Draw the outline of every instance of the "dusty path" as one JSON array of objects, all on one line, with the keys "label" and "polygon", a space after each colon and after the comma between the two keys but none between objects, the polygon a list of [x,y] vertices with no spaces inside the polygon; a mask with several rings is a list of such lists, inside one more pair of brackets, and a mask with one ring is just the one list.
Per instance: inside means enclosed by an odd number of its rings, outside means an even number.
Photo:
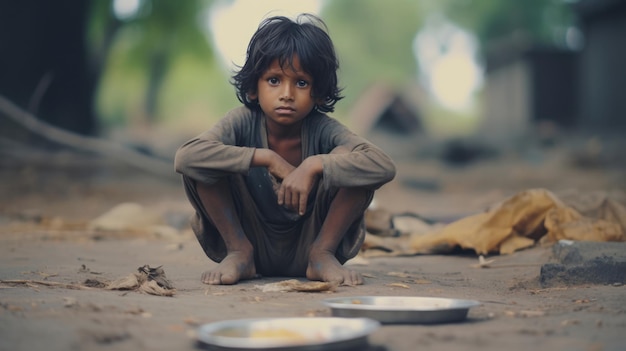
[{"label": "dusty path", "polygon": [[626,323],[626,286],[589,286],[542,289],[536,283],[540,263],[548,259],[549,249],[537,248],[496,259],[491,269],[473,268],[477,258],[469,256],[426,256],[371,259],[368,265],[354,267],[368,277],[365,285],[357,287],[340,287],[334,293],[263,292],[256,286],[282,280],[271,278],[247,281],[234,286],[207,286],[199,283],[199,273],[209,265],[191,237],[172,245],[170,241],[145,239],[92,241],[35,241],[3,240],[0,251],[1,260],[0,277],[77,284],[94,277],[113,279],[127,275],[143,264],[162,265],[177,289],[175,297],[161,297],[132,292],[94,290],[77,290],[33,284],[12,287],[5,284],[0,288],[0,349],[5,350],[80,350],[103,349],[128,350],[192,350],[196,325],[227,319],[256,317],[329,316],[329,311],[320,301],[329,297],[364,295],[433,296],[479,300],[483,304],[470,310],[468,321],[464,323],[425,326],[413,325],[385,326],[370,336],[370,343],[382,350],[415,350],[419,345],[435,350],[535,349],[576,350],[618,350],[623,346]]},{"label": "dusty path", "polygon": [[[492,268],[476,268],[477,257],[471,254],[376,258],[354,268],[366,275],[366,284],[358,287],[340,287],[333,293],[263,292],[256,286],[283,280],[279,278],[266,278],[243,282],[234,286],[207,286],[199,282],[200,273],[212,264],[204,255],[189,231],[183,229],[176,235],[159,236],[136,233],[97,235],[80,229],[86,221],[121,202],[134,201],[147,206],[166,207],[179,214],[188,210],[179,184],[159,181],[124,170],[101,168],[73,176],[55,160],[46,165],[17,167],[4,164],[0,171],[4,184],[0,209],[0,280],[22,280],[29,284],[0,284],[0,350],[195,350],[194,333],[199,324],[228,319],[255,317],[328,316],[330,312],[321,302],[324,298],[359,295],[433,296],[479,300],[483,305],[470,310],[468,322],[442,325],[406,325],[384,326],[369,337],[372,350],[414,350],[425,347],[431,350],[518,350],[539,349],[570,350],[622,350],[626,339],[626,286],[620,284],[549,288],[541,288],[537,283],[540,265],[550,260],[551,248],[537,247],[507,256],[496,256]],[[379,192],[376,201],[392,211],[411,211],[430,217],[451,218],[478,211],[518,190],[541,186],[556,191],[625,190],[623,170],[564,170],[560,164],[529,165],[512,162],[495,162],[464,169],[453,169],[430,163],[400,165],[398,178]],[[175,297],[163,297],[131,292],[70,288],[90,278],[115,279],[131,273],[144,264],[162,267],[177,289]],[[36,281],[68,284],[54,287]]]}]

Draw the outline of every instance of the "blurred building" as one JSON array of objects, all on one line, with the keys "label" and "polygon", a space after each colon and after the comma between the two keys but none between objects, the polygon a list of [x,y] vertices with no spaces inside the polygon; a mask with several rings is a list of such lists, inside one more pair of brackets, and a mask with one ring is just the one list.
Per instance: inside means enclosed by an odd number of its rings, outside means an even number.
[{"label": "blurred building", "polygon": [[412,85],[400,91],[382,83],[378,83],[371,86],[362,94],[351,109],[349,119],[352,131],[365,137],[391,155],[395,157],[410,156],[419,150],[419,136],[424,136],[425,132],[422,117],[423,101],[425,94],[420,86]]},{"label": "blurred building", "polygon": [[485,91],[485,119],[481,132],[492,141],[508,143],[525,138],[539,126],[545,126],[589,132],[626,130],[626,0],[581,0],[573,5],[578,16],[584,39],[583,49],[578,51],[536,46],[523,38],[517,38],[493,45],[488,49]]},{"label": "blurred building", "polygon": [[584,48],[580,54],[579,66],[580,84],[580,113],[579,118],[580,126],[587,129],[626,130],[626,0],[581,0],[573,6],[580,20],[580,24],[584,34],[585,42]]},{"label": "blurred building", "polygon": [[551,124],[566,128],[572,128],[577,124],[578,106],[578,92],[577,53],[573,51],[551,48],[532,47],[521,42],[497,46],[491,50],[487,59],[485,102],[485,120],[481,131],[493,141],[508,142],[523,138],[537,124]]}]

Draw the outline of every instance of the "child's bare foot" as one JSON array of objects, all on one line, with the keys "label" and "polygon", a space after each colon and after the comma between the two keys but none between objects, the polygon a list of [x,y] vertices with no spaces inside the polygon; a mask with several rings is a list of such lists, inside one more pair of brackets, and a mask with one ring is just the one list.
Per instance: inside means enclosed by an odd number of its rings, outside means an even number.
[{"label": "child's bare foot", "polygon": [[316,280],[336,283],[344,285],[359,285],[363,284],[363,279],[361,274],[343,267],[333,254],[327,251],[314,251],[312,250],[309,255],[309,264],[306,273],[306,277],[310,280]]},{"label": "child's bare foot", "polygon": [[238,251],[234,251],[229,253],[219,264],[216,268],[202,273],[202,277],[201,279],[203,283],[213,285],[231,285],[236,283],[241,280],[250,279],[256,277],[256,269],[254,263],[253,255]]}]

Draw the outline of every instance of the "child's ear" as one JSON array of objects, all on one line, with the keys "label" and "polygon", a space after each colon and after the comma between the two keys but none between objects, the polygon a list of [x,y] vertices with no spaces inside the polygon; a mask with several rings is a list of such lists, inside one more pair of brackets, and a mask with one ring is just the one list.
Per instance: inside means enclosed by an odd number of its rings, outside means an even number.
[{"label": "child's ear", "polygon": [[324,105],[325,99],[324,99],[319,98],[315,100],[315,103],[316,107],[319,106]]},{"label": "child's ear", "polygon": [[252,102],[258,99],[258,94],[255,92],[248,92],[247,94],[246,92],[246,96],[248,100],[248,101]]}]

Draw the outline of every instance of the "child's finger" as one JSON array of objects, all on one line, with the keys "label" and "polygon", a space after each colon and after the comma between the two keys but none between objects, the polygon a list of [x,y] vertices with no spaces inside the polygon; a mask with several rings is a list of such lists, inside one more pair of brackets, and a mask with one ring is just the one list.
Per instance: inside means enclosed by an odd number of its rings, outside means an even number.
[{"label": "child's finger", "polygon": [[298,210],[299,202],[299,193],[295,192],[292,192],[289,204],[289,208],[294,212]]},{"label": "child's finger", "polygon": [[281,185],[278,190],[277,195],[278,205],[280,205],[282,206],[284,202],[285,191],[283,186]]},{"label": "child's finger", "polygon": [[292,195],[290,191],[285,191],[284,194],[284,206],[288,208],[293,208],[292,201]]},{"label": "child's finger", "polygon": [[299,208],[298,212],[300,216],[304,215],[304,214],[306,210],[307,200],[307,196],[301,194],[300,196],[299,203]]}]

